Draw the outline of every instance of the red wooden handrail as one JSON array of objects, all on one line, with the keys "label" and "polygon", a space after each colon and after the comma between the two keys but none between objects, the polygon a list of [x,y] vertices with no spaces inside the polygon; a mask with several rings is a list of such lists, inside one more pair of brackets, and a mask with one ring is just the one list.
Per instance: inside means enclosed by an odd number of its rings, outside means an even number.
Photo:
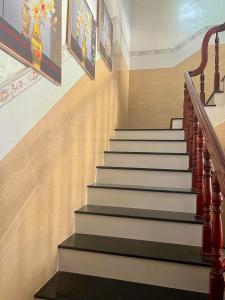
[{"label": "red wooden handrail", "polygon": [[[190,157],[190,168],[192,171],[192,189],[197,191],[197,217],[203,218],[202,255],[212,257],[212,269],[210,273],[209,300],[223,300],[224,296],[224,279],[223,274],[225,270],[225,260],[222,253],[223,243],[222,209],[223,197],[225,197],[225,154],[221,146],[215,131],[211,123],[204,107],[205,101],[205,77],[204,72],[208,62],[208,50],[210,38],[215,34],[215,60],[214,91],[215,93],[220,91],[219,54],[219,37],[218,33],[225,31],[225,23],[212,27],[206,34],[203,41],[202,46],[201,64],[194,70],[185,73],[184,106],[184,123],[185,137],[187,141],[187,147]],[[200,93],[199,95],[191,78],[200,75]],[[212,164],[214,169],[213,177],[212,174]]]},{"label": "red wooden handrail", "polygon": [[225,31],[225,23],[222,24],[211,28],[210,28],[206,34],[203,40],[201,54],[201,63],[199,67],[194,70],[190,71],[189,72],[190,76],[192,77],[197,76],[204,72],[208,62],[208,47],[210,39],[214,34]]},{"label": "red wooden handrail", "polygon": [[218,179],[223,193],[225,196],[225,155],[211,122],[206,112],[205,108],[201,102],[200,98],[195,88],[189,72],[185,72],[185,79],[191,100],[195,110],[197,117],[198,121],[203,132],[205,137],[207,146],[213,162],[214,167],[217,172]]}]

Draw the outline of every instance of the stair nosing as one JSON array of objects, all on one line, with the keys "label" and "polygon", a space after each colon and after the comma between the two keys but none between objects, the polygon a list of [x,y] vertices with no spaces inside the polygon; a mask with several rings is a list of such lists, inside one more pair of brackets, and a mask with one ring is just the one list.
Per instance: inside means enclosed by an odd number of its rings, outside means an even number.
[{"label": "stair nosing", "polygon": [[[150,216],[136,215],[131,213],[129,214],[122,213],[120,214],[111,212],[91,211],[87,211],[81,210],[86,207],[105,208],[109,210],[112,209],[117,209],[121,211],[122,209],[126,209],[127,208],[123,207],[103,206],[97,205],[88,204],[75,211],[75,214],[85,215],[102,216],[118,218],[134,219],[139,220],[157,221],[162,222],[178,223],[189,224],[202,225],[203,221],[202,220],[197,218],[194,220],[186,220],[181,218],[173,219],[171,217],[167,216]],[[147,209],[130,208],[127,210],[134,211],[151,211],[154,215],[154,211],[157,215],[157,213],[173,213],[174,215],[179,214],[194,215],[193,213],[189,213],[168,211],[153,210]]]},{"label": "stair nosing", "polygon": [[[59,245],[58,244],[58,249],[72,250],[78,251],[82,251],[94,253],[98,253],[111,255],[134,258],[151,260],[169,262],[173,263],[177,263],[187,265],[199,266],[209,268],[212,266],[208,263],[189,262],[176,259],[158,257],[148,256],[147,255],[123,253],[123,252],[119,253],[115,251],[97,249],[93,249],[89,248],[89,249],[83,247],[62,245],[65,241],[64,242]],[[126,240],[146,243],[153,244],[159,244],[163,245],[163,244],[179,246],[190,247],[190,248],[195,247],[199,249],[199,254],[201,250],[201,248],[200,247],[188,245],[175,244],[152,241],[139,240],[117,237],[101,236],[78,233],[74,233],[76,234],[71,235],[67,240],[71,238],[72,237],[81,236],[86,236],[99,237],[109,239],[111,238],[115,240],[122,240],[126,241]]]},{"label": "stair nosing", "polygon": [[177,129],[165,128],[163,129],[164,128],[160,129],[149,129],[145,128],[143,129],[135,128],[131,129],[133,128],[125,129],[127,128],[123,128],[119,129],[113,129],[116,131],[184,131],[184,129]]},{"label": "stair nosing", "polygon": [[184,143],[187,141],[184,139],[180,139],[170,140],[166,139],[168,140],[162,139],[124,139],[124,138],[119,139],[113,138],[115,139],[110,139],[110,141],[122,141],[137,142],[180,142]]},{"label": "stair nosing", "polygon": [[138,186],[120,185],[116,185],[98,184],[93,184],[86,186],[89,188],[95,188],[112,189],[131,190],[138,191],[157,192],[166,193],[170,193],[189,194],[196,195],[198,194],[194,191],[186,189],[181,190],[173,190],[169,188],[166,190],[162,190],[162,188],[158,187],[152,187],[148,188],[143,186],[136,187]]},{"label": "stair nosing", "polygon": [[104,153],[109,154],[129,154],[127,155],[133,154],[154,155],[163,155],[180,156],[186,156],[190,157],[189,156],[188,152],[180,153],[175,153],[177,152],[172,153],[168,152],[148,152],[134,151],[130,152],[124,151],[104,151]]},{"label": "stair nosing", "polygon": [[149,168],[143,168],[127,167],[122,167],[106,166],[98,166],[95,168],[99,169],[103,169],[116,170],[127,170],[144,171],[167,172],[189,173],[188,174],[193,172],[189,170],[177,169],[165,169]]}]

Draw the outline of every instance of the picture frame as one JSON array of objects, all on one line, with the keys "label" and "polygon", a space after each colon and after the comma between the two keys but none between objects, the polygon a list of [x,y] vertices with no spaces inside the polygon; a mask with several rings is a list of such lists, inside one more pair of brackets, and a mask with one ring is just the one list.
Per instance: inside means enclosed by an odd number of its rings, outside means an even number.
[{"label": "picture frame", "polygon": [[76,60],[90,78],[93,80],[95,79],[96,53],[96,39],[97,41],[96,24],[93,14],[86,0],[68,0],[68,14],[67,37],[67,43],[68,49],[71,54]]},{"label": "picture frame", "polygon": [[61,85],[62,59],[62,45],[61,41],[62,19],[62,2],[59,0],[0,0],[0,48],[4,51],[21,62],[30,67],[57,85]]},{"label": "picture frame", "polygon": [[104,1],[105,0],[98,0],[98,51],[100,55],[106,64],[111,73],[112,72],[113,56],[113,24],[109,14],[108,10]]}]

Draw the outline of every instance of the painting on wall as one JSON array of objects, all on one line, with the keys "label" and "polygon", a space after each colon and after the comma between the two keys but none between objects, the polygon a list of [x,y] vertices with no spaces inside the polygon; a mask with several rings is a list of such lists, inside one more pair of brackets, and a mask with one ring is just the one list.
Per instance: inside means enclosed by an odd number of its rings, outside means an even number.
[{"label": "painting on wall", "polygon": [[61,84],[61,54],[62,48],[61,41],[62,15],[62,1],[58,0],[0,0],[0,47],[5,51],[23,63],[33,68],[52,81],[57,84]]},{"label": "painting on wall", "polygon": [[98,5],[98,51],[108,67],[111,72],[112,70],[112,57],[113,37],[113,25],[106,6],[104,0],[99,0]]},{"label": "painting on wall", "polygon": [[93,15],[86,1],[87,0],[69,0],[68,26],[67,37],[68,48],[70,52],[75,58],[80,65],[86,72],[91,79],[95,79],[95,73],[96,51],[96,23],[94,19]]}]

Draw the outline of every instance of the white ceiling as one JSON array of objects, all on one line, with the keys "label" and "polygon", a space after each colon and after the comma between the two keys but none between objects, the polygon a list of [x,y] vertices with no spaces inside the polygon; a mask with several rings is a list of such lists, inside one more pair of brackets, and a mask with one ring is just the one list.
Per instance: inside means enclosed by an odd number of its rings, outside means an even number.
[{"label": "white ceiling", "polygon": [[225,22],[225,0],[130,0],[131,10],[131,51],[135,51],[155,49],[160,49],[174,47],[188,37],[207,25],[219,24]]}]

